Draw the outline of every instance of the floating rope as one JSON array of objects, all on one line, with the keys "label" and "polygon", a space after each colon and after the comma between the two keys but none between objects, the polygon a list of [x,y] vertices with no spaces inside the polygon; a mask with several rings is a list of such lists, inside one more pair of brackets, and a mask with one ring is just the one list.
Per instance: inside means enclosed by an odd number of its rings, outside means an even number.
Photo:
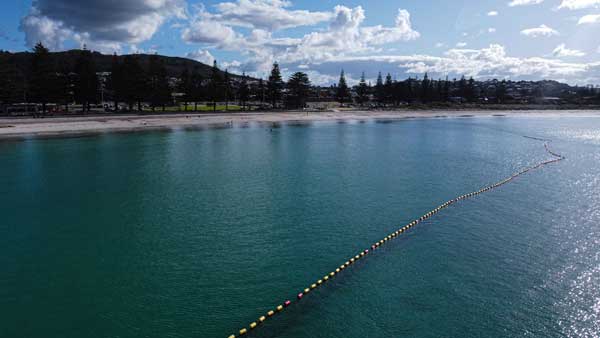
[{"label": "floating rope", "polygon": [[[525,138],[541,141],[543,141],[546,152],[551,155],[553,159],[541,162],[533,166],[524,169],[499,182],[476,191],[466,194],[457,197],[444,203],[385,237],[379,241],[371,245],[369,249],[368,248],[347,260],[337,268],[297,294],[296,304],[311,292],[335,277],[360,259],[362,259],[388,242],[396,238],[413,227],[426,220],[455,203],[476,196],[494,189],[506,184],[518,177],[528,172],[550,164],[564,160],[565,157],[552,151],[549,147],[549,140],[526,136]],[[241,328],[238,335],[232,334],[227,338],[233,338],[240,337],[255,329],[269,318],[274,316],[293,304],[291,300],[286,300],[282,304],[275,307],[275,310],[270,310],[255,322],[250,323],[248,328]]]}]

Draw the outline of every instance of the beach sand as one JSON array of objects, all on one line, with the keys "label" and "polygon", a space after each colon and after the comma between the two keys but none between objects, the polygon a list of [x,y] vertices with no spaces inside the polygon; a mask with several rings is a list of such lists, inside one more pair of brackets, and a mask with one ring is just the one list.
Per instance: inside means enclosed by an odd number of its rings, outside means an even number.
[{"label": "beach sand", "polygon": [[0,118],[0,139],[19,139],[33,137],[51,137],[72,136],[113,132],[124,132],[152,130],[186,129],[235,125],[241,125],[251,123],[305,122],[314,121],[357,120],[382,119],[433,118],[503,117],[501,116],[529,117],[600,116],[600,111],[584,110],[564,110],[550,111],[546,110],[516,111],[476,111],[424,110],[422,111],[343,111],[321,112],[281,112],[245,113],[189,114],[149,115],[103,115],[80,117],[56,117],[39,119],[27,118]]}]

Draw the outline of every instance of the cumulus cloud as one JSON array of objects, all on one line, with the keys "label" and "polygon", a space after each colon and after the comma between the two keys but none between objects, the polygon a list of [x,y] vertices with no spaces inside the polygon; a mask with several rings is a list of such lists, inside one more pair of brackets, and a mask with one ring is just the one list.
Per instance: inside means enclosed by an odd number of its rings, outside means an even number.
[{"label": "cumulus cloud", "polygon": [[290,10],[291,2],[279,0],[239,0],[236,2],[227,2],[219,3],[215,6],[218,13],[212,15],[214,19],[231,25],[262,29],[272,31],[288,28],[314,25],[331,19],[333,13],[327,12],[313,12],[305,10]]},{"label": "cumulus cloud", "polygon": [[580,18],[578,22],[578,25],[585,24],[591,24],[600,22],[600,15],[596,15],[586,15]]},{"label": "cumulus cloud", "polygon": [[493,44],[486,48],[480,49],[450,49],[442,56],[418,55],[405,55],[349,56],[330,61],[326,64],[314,67],[318,71],[326,71],[329,67],[336,69],[342,67],[349,72],[358,72],[363,69],[375,71],[379,70],[392,73],[421,74],[428,73],[433,77],[442,77],[448,75],[458,77],[463,75],[480,79],[498,78],[527,79],[537,79],[541,78],[570,80],[574,82],[581,80],[581,75],[589,75],[591,70],[595,70],[596,77],[600,77],[600,69],[598,64],[570,63],[555,59],[550,59],[538,57],[520,58],[508,56],[503,45]]},{"label": "cumulus cloud", "polygon": [[[216,14],[207,12],[204,8],[200,9],[189,25],[182,32],[182,37],[185,42],[204,44],[227,50],[238,51],[248,56],[247,61],[242,66],[246,70],[267,71],[275,60],[281,63],[295,64],[305,64],[319,62],[342,55],[361,53],[376,51],[381,46],[391,43],[417,39],[421,35],[412,28],[409,11],[399,9],[393,26],[378,25],[374,26],[364,26],[365,13],[362,7],[351,8],[344,6],[336,6],[329,15],[329,25],[324,29],[310,32],[299,38],[275,38],[270,30],[258,28],[253,29],[248,33],[236,31],[230,19],[225,19],[221,16],[221,12]],[[282,27],[278,25],[268,27]]]},{"label": "cumulus cloud", "polygon": [[199,20],[195,20],[187,27],[182,31],[182,39],[187,42],[204,43],[217,46],[221,46],[223,47],[233,43],[238,39],[238,34],[230,27],[217,21],[210,19],[201,19]]},{"label": "cumulus cloud", "polygon": [[[299,69],[310,72],[311,82],[318,84],[331,84],[338,80],[340,69],[344,69],[348,79],[359,78],[364,70],[368,78],[374,78],[378,71],[402,78],[412,75],[420,75],[426,72],[435,77],[470,76],[481,79],[492,78],[505,78],[530,80],[543,78],[564,80],[574,83],[596,79],[600,80],[600,63],[588,63],[568,62],[559,58],[577,56],[583,52],[558,46],[552,54],[546,57],[512,57],[508,55],[504,46],[496,44],[480,49],[468,49],[466,44],[460,44],[439,56],[425,55],[395,55],[396,51],[403,50],[399,46],[389,44],[415,40],[421,35],[412,27],[409,11],[399,9],[393,24],[372,26],[366,25],[366,13],[362,7],[336,6],[325,16],[329,17],[326,25],[321,25],[300,36],[288,37],[280,32],[288,27],[280,21],[276,24],[263,23],[259,25],[246,20],[224,16],[225,9],[217,5],[209,12],[203,7],[198,11],[182,31],[182,39],[191,44],[201,44],[201,50],[187,54],[191,58],[202,58],[207,47],[238,52],[245,58],[240,62],[221,63],[232,71],[245,70],[250,76],[265,77],[274,61],[280,62],[284,77]],[[557,31],[545,25],[523,30],[522,34],[531,37],[559,35]],[[289,3],[278,7],[284,11],[293,12]],[[434,46],[441,49],[445,45],[440,42]],[[487,32],[494,33],[495,28],[488,28]],[[263,2],[272,7],[273,2]],[[231,2],[239,5],[243,1]]]},{"label": "cumulus cloud", "polygon": [[581,57],[586,55],[585,52],[579,50],[571,49],[566,48],[566,47],[564,43],[559,45],[553,50],[552,55],[555,57]]},{"label": "cumulus cloud", "polygon": [[208,51],[207,50],[199,49],[200,50],[186,53],[186,57],[200,62],[208,65],[212,65],[215,60],[214,56]]},{"label": "cumulus cloud", "polygon": [[562,1],[558,8],[561,9],[566,9],[575,10],[589,8],[598,7],[600,4],[600,0],[562,0]]},{"label": "cumulus cloud", "polygon": [[530,37],[548,37],[552,36],[559,35],[558,31],[555,30],[543,24],[538,27],[534,28],[525,29],[521,31],[521,34]]},{"label": "cumulus cloud", "polygon": [[545,0],[513,0],[507,5],[511,7],[520,6],[534,5],[542,3]]},{"label": "cumulus cloud", "polygon": [[34,8],[31,13],[22,19],[20,29],[25,33],[26,45],[31,47],[38,42],[42,42],[49,48],[53,50],[60,49],[65,40],[72,38],[74,35],[73,31],[65,27],[63,23],[59,21],[55,21],[49,18],[39,14],[38,10]]},{"label": "cumulus cloud", "polygon": [[456,47],[462,48],[467,46],[467,43],[465,42],[458,42],[456,45]]},{"label": "cumulus cloud", "polygon": [[34,0],[29,13],[21,19],[20,28],[25,34],[26,43],[29,47],[40,41],[55,49],[61,49],[64,42],[70,40],[103,46],[117,47],[120,43],[136,44],[150,39],[164,22],[172,18],[186,18],[186,0],[122,0],[118,1],[90,0],[73,1],[69,0]]},{"label": "cumulus cloud", "polygon": [[499,13],[496,11],[491,11],[486,14],[489,16],[498,16]]},{"label": "cumulus cloud", "polygon": [[496,33],[497,29],[496,31],[496,28],[491,27],[489,28],[488,29],[488,33]]}]

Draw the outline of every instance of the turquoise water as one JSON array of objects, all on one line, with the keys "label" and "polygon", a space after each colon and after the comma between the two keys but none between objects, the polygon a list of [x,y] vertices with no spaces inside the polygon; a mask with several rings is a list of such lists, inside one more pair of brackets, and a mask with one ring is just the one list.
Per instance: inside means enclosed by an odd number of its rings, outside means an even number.
[{"label": "turquoise water", "polygon": [[184,130],[0,143],[0,337],[227,337],[342,264],[346,258],[446,200],[497,181],[526,166],[548,158],[541,142],[521,137],[527,135],[553,139],[552,148],[568,159],[524,176],[496,190],[446,209],[353,267],[252,333],[251,337],[594,337],[600,336],[600,118],[469,118],[268,125],[249,124],[225,129]]}]

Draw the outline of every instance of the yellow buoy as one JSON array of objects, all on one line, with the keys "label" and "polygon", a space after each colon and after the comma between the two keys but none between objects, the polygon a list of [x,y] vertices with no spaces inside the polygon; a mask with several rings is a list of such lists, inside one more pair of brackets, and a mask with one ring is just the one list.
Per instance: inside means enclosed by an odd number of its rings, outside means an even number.
[{"label": "yellow buoy", "polygon": [[310,292],[310,289],[309,288],[305,288],[304,291],[305,294]]},{"label": "yellow buoy", "polygon": [[235,338],[235,335],[231,335],[227,338]]},{"label": "yellow buoy", "polygon": [[318,280],[317,283],[319,285],[320,285],[324,282],[322,280]]},{"label": "yellow buoy", "polygon": [[239,332],[240,335],[243,335],[247,333],[247,329],[245,327],[243,330],[242,328]]},{"label": "yellow buoy", "polygon": [[329,278],[329,276],[324,276],[323,279],[325,281],[327,281]]},{"label": "yellow buoy", "polygon": [[250,329],[253,329],[257,327],[257,323],[256,322],[252,322],[250,325]]},{"label": "yellow buoy", "polygon": [[278,305],[276,309],[278,310],[276,311],[280,311],[280,313],[283,309],[283,305],[279,305],[279,307]]},{"label": "yellow buoy", "polygon": [[272,310],[271,310],[267,312],[267,315],[270,317],[274,315],[274,311]]},{"label": "yellow buoy", "polygon": [[330,277],[333,277],[335,274],[335,272],[330,272],[329,276],[330,274]]},{"label": "yellow buoy", "polygon": [[314,289],[318,286],[316,284],[312,284],[311,287],[313,289]]},{"label": "yellow buoy", "polygon": [[266,319],[266,317],[265,316],[261,316],[260,318],[259,316],[259,322],[261,322],[261,323],[265,321]]}]

